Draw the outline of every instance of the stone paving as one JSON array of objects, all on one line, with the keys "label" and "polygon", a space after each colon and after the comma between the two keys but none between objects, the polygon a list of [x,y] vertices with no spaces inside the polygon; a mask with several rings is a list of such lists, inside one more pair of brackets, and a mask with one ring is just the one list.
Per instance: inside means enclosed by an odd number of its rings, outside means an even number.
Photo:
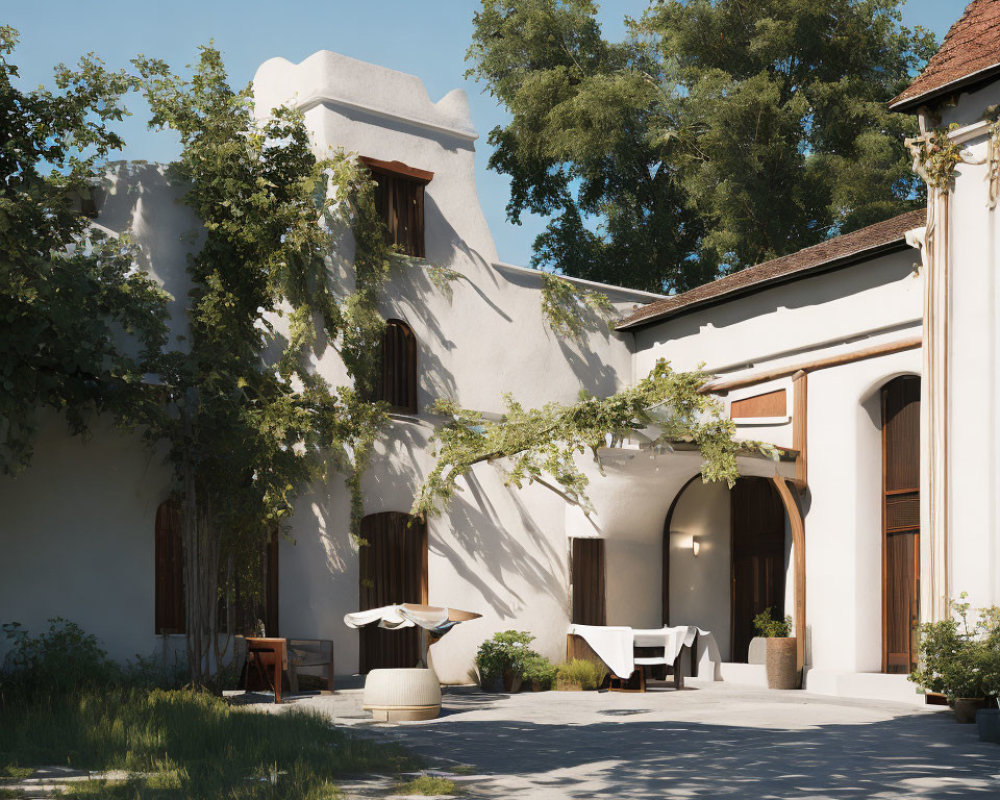
[{"label": "stone paving", "polygon": [[979,742],[975,725],[957,725],[947,709],[918,708],[887,702],[855,701],[796,692],[776,692],[693,681],[687,690],[655,689],[645,694],[552,692],[494,696],[471,688],[448,689],[440,719],[395,725],[373,724],[362,711],[360,690],[341,690],[334,696],[305,698],[280,707],[258,707],[269,712],[310,707],[366,735],[401,741],[447,772],[458,766],[467,797],[498,798],[682,798],[861,798],[927,800],[950,798],[1000,798],[1000,747]]}]

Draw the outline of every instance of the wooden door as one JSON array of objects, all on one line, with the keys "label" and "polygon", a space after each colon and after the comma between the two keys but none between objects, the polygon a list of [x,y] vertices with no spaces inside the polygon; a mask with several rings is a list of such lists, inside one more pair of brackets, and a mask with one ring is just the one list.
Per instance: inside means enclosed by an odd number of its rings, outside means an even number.
[{"label": "wooden door", "polygon": [[595,538],[572,538],[572,622],[576,624],[595,625],[602,626],[606,624],[606,576],[604,540]]},{"label": "wooden door", "polygon": [[[426,525],[408,514],[400,512],[387,512],[367,516],[362,520],[361,533],[367,543],[360,548],[360,573],[359,610],[365,610],[398,603],[427,603],[427,540]],[[417,629],[385,630],[373,624],[360,629],[360,660],[359,671],[363,674],[375,668],[406,668],[416,666],[421,656],[419,633]]]},{"label": "wooden door", "polygon": [[920,379],[911,375],[893,380],[882,389],[882,421],[883,475],[882,482],[883,574],[882,613],[883,627],[882,670],[891,673],[909,673],[916,662],[915,629],[919,620],[920,480]]},{"label": "wooden door", "polygon": [[732,558],[731,565],[731,658],[732,662],[747,662],[749,644],[755,633],[753,617],[770,607],[775,617],[783,615],[785,592],[785,514],[781,500],[771,481],[765,478],[750,477],[739,479],[731,491]]}]

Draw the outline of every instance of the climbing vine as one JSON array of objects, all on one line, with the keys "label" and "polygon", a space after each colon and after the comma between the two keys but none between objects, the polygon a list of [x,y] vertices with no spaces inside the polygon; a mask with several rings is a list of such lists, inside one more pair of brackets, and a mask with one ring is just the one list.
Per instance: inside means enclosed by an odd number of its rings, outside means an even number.
[{"label": "climbing vine", "polygon": [[946,129],[935,129],[924,133],[917,137],[906,139],[905,143],[912,155],[914,171],[931,187],[943,190],[951,188],[957,166],[965,161],[962,146],[952,140],[950,133],[959,126],[953,125]]},{"label": "climbing vine", "polygon": [[541,303],[543,312],[551,329],[558,334],[577,339],[581,338],[585,330],[609,326],[614,309],[607,296],[595,291],[582,289],[564,277],[547,272],[541,272]]},{"label": "climbing vine", "polygon": [[[153,112],[150,126],[175,129],[184,149],[172,172],[189,187],[184,200],[202,222],[205,242],[189,264],[188,349],[167,354],[165,376],[173,411],[149,420],[149,438],[168,441],[181,490],[188,657],[195,680],[204,681],[225,659],[218,632],[233,629],[218,618],[218,598],[233,592],[232,579],[219,587],[219,577],[249,572],[262,543],[291,516],[297,494],[332,466],[344,472],[351,495],[352,533],[357,533],[362,511],[361,479],[377,436],[387,419],[385,405],[375,400],[379,347],[385,322],[376,310],[380,291],[389,273],[391,252],[375,208],[371,175],[344,152],[319,161],[313,154],[301,113],[287,108],[275,109],[265,121],[255,119],[250,88],[232,90],[218,50],[205,46],[189,80],[173,74],[164,62],[142,58],[135,60],[142,89]],[[354,386],[332,388],[316,367],[328,346],[336,347]],[[339,292],[331,277],[349,231],[354,241],[352,290]]]},{"label": "climbing vine", "polygon": [[667,446],[680,441],[695,443],[703,456],[702,477],[707,481],[725,481],[732,485],[738,477],[737,456],[742,452],[756,451],[777,458],[777,449],[761,442],[736,442],[734,422],[722,415],[720,401],[699,391],[708,377],[702,372],[675,372],[661,359],[649,375],[633,387],[606,398],[587,396],[572,404],[549,403],[538,409],[526,409],[510,396],[505,397],[506,411],[499,420],[489,420],[481,413],[461,408],[451,400],[438,400],[432,410],[450,420],[435,434],[438,445],[436,464],[428,475],[412,507],[412,514],[434,515],[448,505],[459,488],[459,480],[481,462],[504,466],[507,484],[520,488],[526,483],[539,483],[588,512],[593,510],[586,493],[590,481],[575,459],[589,452],[600,464],[599,449],[638,430],[655,426],[654,444]]}]

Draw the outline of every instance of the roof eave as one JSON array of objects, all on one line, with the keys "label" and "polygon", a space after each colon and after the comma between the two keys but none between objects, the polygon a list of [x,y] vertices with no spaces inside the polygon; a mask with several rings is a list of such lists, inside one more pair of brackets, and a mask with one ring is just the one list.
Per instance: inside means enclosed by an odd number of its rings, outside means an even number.
[{"label": "roof eave", "polygon": [[811,267],[781,275],[731,290],[725,293],[705,298],[628,323],[620,324],[614,328],[618,331],[631,331],[709,307],[720,305],[788,283],[849,267],[861,262],[880,256],[909,249],[904,236],[897,240],[879,245]]},{"label": "roof eave", "polygon": [[910,98],[890,102],[888,106],[891,111],[903,113],[914,113],[924,106],[934,101],[944,97],[965,91],[971,91],[995,78],[1000,76],[1000,62],[963,77]]}]

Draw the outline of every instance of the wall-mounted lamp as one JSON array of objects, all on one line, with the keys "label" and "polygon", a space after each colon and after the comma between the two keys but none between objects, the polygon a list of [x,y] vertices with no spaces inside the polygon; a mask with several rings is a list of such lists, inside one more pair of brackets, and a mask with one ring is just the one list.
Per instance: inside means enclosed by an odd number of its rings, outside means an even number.
[{"label": "wall-mounted lamp", "polygon": [[701,547],[700,537],[694,536],[692,538],[692,552],[694,557],[698,557]]}]

